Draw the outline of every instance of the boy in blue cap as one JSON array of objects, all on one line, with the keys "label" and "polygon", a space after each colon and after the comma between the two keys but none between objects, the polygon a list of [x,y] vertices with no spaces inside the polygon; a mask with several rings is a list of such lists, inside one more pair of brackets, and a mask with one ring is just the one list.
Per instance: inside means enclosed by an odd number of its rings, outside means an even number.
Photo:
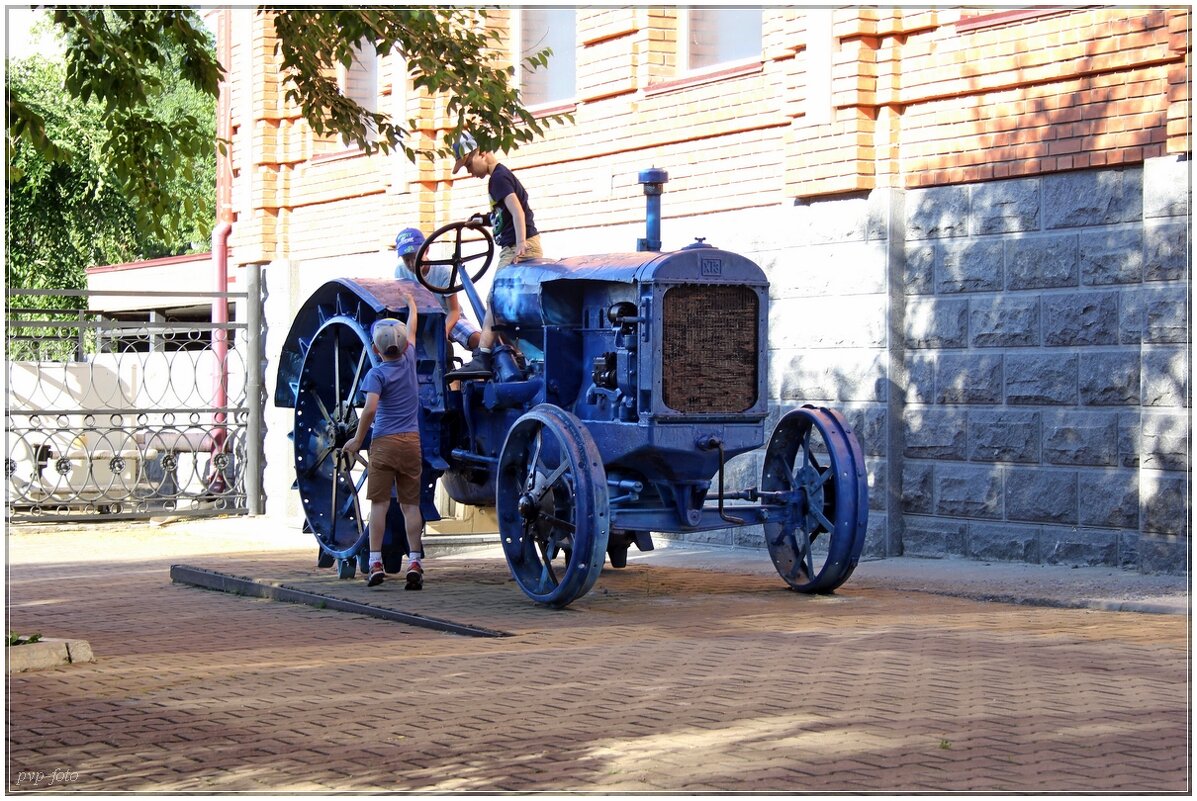
[{"label": "boy in blue cap", "polygon": [[[455,293],[437,296],[446,312],[446,336],[468,350],[474,350],[477,346],[482,333],[463,312]],[[418,228],[406,228],[399,232],[395,241],[395,248],[401,260],[394,273],[395,278],[416,281],[418,280],[414,272],[416,254],[426,239]],[[448,286],[451,275],[449,265],[424,265],[423,276],[433,284],[439,286]]]},{"label": "boy in blue cap", "polygon": [[[495,240],[500,249],[496,273],[522,259],[541,258],[543,254],[527,192],[519,180],[510,169],[498,162],[495,154],[479,150],[476,140],[468,133],[463,133],[452,148],[456,159],[453,171],[454,175],[464,166],[470,174],[479,179],[488,179],[488,192],[492,204],[490,217]],[[482,379],[492,377],[492,349],[496,336],[493,330],[493,313],[489,303],[478,348],[469,364],[447,374],[448,379]]]},{"label": "boy in blue cap", "polygon": [[417,308],[412,295],[407,293],[408,316],[406,325],[396,319],[386,318],[377,321],[372,328],[373,349],[382,358],[382,364],[368,371],[361,385],[366,397],[354,438],[344,445],[344,454],[352,462],[362,447],[366,435],[373,427],[367,484],[367,498],[371,504],[369,527],[369,567],[366,580],[370,588],[381,584],[385,576],[382,549],[392,489],[395,489],[405,522],[409,551],[405,590],[420,590],[423,584],[422,519],[420,508],[422,460],[418,421],[419,401],[416,367]]}]

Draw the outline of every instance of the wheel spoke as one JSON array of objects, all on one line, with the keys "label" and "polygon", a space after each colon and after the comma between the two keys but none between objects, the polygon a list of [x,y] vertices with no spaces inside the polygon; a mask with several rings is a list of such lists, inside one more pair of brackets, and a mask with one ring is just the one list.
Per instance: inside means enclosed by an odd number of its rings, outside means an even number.
[{"label": "wheel spoke", "polygon": [[537,541],[536,548],[539,554],[542,568],[537,592],[541,592],[550,587],[555,586],[559,584],[552,566],[552,560],[549,554],[547,542],[543,544]]},{"label": "wheel spoke", "polygon": [[[336,539],[336,530],[338,514],[338,506],[339,468],[334,466],[333,477],[331,491],[331,503],[329,509],[330,526],[329,537],[329,541],[335,543]],[[339,451],[336,458],[339,464]]]},{"label": "wheel spoke", "polygon": [[525,492],[531,492],[535,484],[536,467],[539,460],[541,449],[543,428],[537,432],[535,439],[534,449],[529,459],[529,464],[524,487]]},{"label": "wheel spoke", "polygon": [[783,576],[788,580],[796,580],[803,576],[809,577],[809,573],[807,573],[804,561],[802,554],[796,554],[797,558],[793,560],[791,567]]},{"label": "wheel spoke", "polygon": [[[808,581],[814,574],[812,552],[810,541],[802,530],[791,534],[791,539],[793,550],[797,556],[791,569],[786,576],[789,579],[796,579],[803,575]],[[802,535],[801,540],[798,534]]]},{"label": "wheel spoke", "polygon": [[[351,501],[350,508],[352,509],[357,535],[361,535],[363,522],[358,494],[362,483],[354,481],[351,470],[351,462],[345,465],[345,473],[347,482],[356,489],[351,495]],[[360,478],[364,478],[364,472]]]},{"label": "wheel spoke", "polygon": [[542,442],[541,435],[542,431],[536,431],[536,441],[531,452],[531,456],[528,462],[528,474],[524,478],[524,492],[530,492],[536,489],[536,467],[540,462],[540,450]]},{"label": "wheel spoke", "polygon": [[365,348],[363,348],[355,373],[348,396],[342,400],[347,408],[353,405],[353,401],[358,391],[360,381],[363,375],[363,368],[367,358],[367,353]]},{"label": "wheel spoke", "polygon": [[801,573],[805,572],[805,567],[801,558],[794,560],[791,568],[784,574],[784,578],[791,580],[797,579]]},{"label": "wheel spoke", "polygon": [[825,528],[828,533],[834,532],[835,526],[824,514],[821,509],[814,512],[815,517]]},{"label": "wheel spoke", "polygon": [[537,503],[542,499],[548,491],[566,472],[569,468],[569,461],[563,461],[546,480],[539,494],[535,499]]},{"label": "wheel spoke", "polygon": [[318,391],[313,390],[312,395],[315,399],[322,415],[327,423],[333,423],[333,418],[329,413]]},{"label": "wheel spoke", "polygon": [[522,546],[518,553],[521,562],[526,562],[530,553],[535,556],[536,550],[534,540],[532,533],[532,521],[526,521],[523,526],[522,537],[521,542]]},{"label": "wheel spoke", "polygon": [[808,467],[816,473],[822,475],[824,471],[820,470],[820,465],[810,444],[811,431],[809,429],[804,436],[800,451],[800,458],[796,460],[797,473],[805,472]]},{"label": "wheel spoke", "polygon": [[335,450],[335,446],[330,445],[319,453],[316,460],[306,472],[305,476],[310,477],[314,475],[330,454]]},{"label": "wheel spoke", "polygon": [[567,529],[570,534],[574,533],[576,530],[576,526],[571,522],[546,513],[541,513],[538,519],[550,522],[557,526]]},{"label": "wheel spoke", "polygon": [[337,420],[340,420],[341,384],[340,357],[340,327],[334,328],[334,396],[337,402]]}]

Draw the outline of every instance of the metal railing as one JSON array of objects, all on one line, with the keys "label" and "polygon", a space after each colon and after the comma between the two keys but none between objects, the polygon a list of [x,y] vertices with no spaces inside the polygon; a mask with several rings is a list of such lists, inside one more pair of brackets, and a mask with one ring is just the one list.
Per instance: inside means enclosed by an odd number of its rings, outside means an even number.
[{"label": "metal railing", "polygon": [[[259,274],[251,269],[248,293],[203,293],[9,289],[6,294],[6,517],[14,522],[145,518],[164,514],[184,516],[260,513],[263,505],[260,471],[262,462],[261,303]],[[151,308],[157,300],[173,309],[207,307],[216,301],[245,303],[243,321],[220,324],[179,319],[181,315],[152,310],[137,312],[96,310],[101,298],[138,298],[138,305]],[[85,308],[38,308],[53,303],[77,304]],[[139,313],[148,320],[119,319]]]}]

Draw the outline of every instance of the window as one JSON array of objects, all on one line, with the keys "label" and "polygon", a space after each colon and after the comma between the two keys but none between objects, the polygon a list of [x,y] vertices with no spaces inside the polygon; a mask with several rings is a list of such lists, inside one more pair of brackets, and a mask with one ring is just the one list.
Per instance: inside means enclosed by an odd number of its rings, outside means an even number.
[{"label": "window", "polygon": [[[354,49],[355,53],[351,66],[347,69],[343,65],[338,67],[338,82],[344,95],[369,111],[376,113],[379,109],[378,97],[379,89],[379,57],[371,44],[364,47],[359,43]],[[373,141],[376,132],[372,130],[368,138]]]},{"label": "window", "polygon": [[680,63],[687,70],[699,70],[723,63],[760,57],[762,46],[762,10],[758,8],[701,8],[681,12],[679,36]]},{"label": "window", "polygon": [[576,11],[571,8],[525,8],[520,12],[518,25],[519,41],[518,51],[521,60],[546,48],[552,49],[547,66],[534,70],[520,69],[520,86],[522,103],[531,106],[571,101],[576,96]]}]

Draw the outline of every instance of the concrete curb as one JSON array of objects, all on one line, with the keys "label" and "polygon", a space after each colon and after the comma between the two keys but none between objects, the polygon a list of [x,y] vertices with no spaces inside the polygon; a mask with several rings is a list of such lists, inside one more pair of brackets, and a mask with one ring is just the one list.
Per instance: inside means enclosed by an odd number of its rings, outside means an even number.
[{"label": "concrete curb", "polygon": [[325,608],[370,616],[443,632],[467,636],[496,638],[515,636],[510,633],[409,612],[404,612],[372,604],[358,602],[325,593],[313,592],[289,586],[280,582],[245,577],[184,565],[171,565],[170,572],[171,581],[206,589],[284,602],[297,603],[321,609]]},{"label": "concrete curb", "polygon": [[428,528],[423,538],[423,542],[425,551],[437,556],[468,553],[474,550],[501,545],[501,539],[497,533],[489,534],[442,534],[435,531],[432,524]]},{"label": "concrete curb", "polygon": [[84,640],[74,640],[51,638],[45,638],[36,642],[6,647],[6,659],[7,673],[10,674],[55,667],[68,664],[95,662],[94,655],[88,642]]},{"label": "concrete curb", "polygon": [[1187,599],[1147,601],[1081,598],[1076,600],[998,592],[971,592],[967,590],[948,590],[925,587],[905,588],[909,591],[949,597],[954,597],[983,602],[1065,609],[1085,609],[1110,612],[1129,612],[1147,614],[1186,615],[1190,612]]}]

